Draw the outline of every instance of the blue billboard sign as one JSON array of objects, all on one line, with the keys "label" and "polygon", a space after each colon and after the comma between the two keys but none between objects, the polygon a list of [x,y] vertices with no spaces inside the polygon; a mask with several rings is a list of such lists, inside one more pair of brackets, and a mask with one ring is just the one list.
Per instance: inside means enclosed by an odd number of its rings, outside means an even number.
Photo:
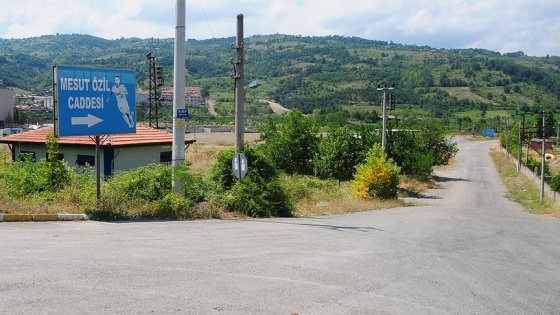
[{"label": "blue billboard sign", "polygon": [[55,136],[100,135],[130,133],[136,133],[135,96],[135,76],[133,71],[127,70],[101,69],[53,66],[53,84],[55,116],[54,120]]}]

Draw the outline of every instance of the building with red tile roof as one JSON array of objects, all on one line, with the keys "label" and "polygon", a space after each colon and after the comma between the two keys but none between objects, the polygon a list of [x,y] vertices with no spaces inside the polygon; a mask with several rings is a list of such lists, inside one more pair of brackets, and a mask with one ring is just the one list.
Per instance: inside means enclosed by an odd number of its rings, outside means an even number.
[{"label": "building with red tile roof", "polygon": [[[135,134],[120,134],[101,136],[100,153],[101,173],[105,176],[110,176],[115,170],[127,170],[154,163],[171,164],[173,135],[168,131],[137,125]],[[17,160],[21,154],[31,154],[36,161],[47,157],[46,144],[47,135],[54,132],[52,126],[0,138],[0,143],[8,144],[12,153],[13,160]],[[87,164],[95,166],[95,138],[91,136],[58,137],[60,157],[66,161],[69,166],[83,167]],[[186,149],[197,140],[185,138]]]}]

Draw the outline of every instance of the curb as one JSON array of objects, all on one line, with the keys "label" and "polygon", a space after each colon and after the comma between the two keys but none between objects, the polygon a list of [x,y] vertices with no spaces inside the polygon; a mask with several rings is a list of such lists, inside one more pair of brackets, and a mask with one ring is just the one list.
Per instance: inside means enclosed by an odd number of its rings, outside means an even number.
[{"label": "curb", "polygon": [[85,220],[89,220],[89,216],[85,214],[4,214],[0,213],[0,222],[19,222],[34,221],[38,222],[53,221],[70,221]]}]

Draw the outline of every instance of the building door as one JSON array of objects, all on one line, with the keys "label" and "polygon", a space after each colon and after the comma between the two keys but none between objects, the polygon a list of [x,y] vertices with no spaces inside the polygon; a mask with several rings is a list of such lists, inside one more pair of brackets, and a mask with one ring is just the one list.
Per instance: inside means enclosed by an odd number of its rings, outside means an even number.
[{"label": "building door", "polygon": [[114,148],[104,148],[103,153],[103,174],[105,178],[107,178],[111,176],[113,171]]}]

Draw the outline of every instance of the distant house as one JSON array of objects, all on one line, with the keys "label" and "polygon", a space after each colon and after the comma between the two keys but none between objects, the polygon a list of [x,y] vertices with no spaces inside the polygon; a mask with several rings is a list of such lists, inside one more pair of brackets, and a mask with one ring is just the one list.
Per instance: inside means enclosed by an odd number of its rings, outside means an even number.
[{"label": "distant house", "polygon": [[0,121],[3,121],[2,122],[13,115],[14,95],[13,91],[8,90],[0,89]]},{"label": "distant house", "polygon": [[[173,135],[169,132],[138,125],[135,134],[121,134],[105,136],[101,138],[100,153],[100,163],[101,174],[108,177],[116,170],[128,170],[154,163],[171,164]],[[8,144],[14,161],[20,158],[22,154],[30,154],[36,161],[47,157],[46,144],[47,135],[53,132],[53,128],[48,127],[0,138],[0,143]],[[95,142],[93,137],[87,136],[74,136],[70,137],[60,137],[58,141],[60,158],[64,159],[69,166],[82,167],[86,165],[95,166]],[[197,140],[185,138],[185,144],[187,148]]]},{"label": "distant house", "polygon": [[[203,106],[203,98],[201,93],[201,89],[198,87],[186,87],[185,92],[185,100],[189,107],[199,107]],[[167,88],[162,88],[161,93],[161,104],[163,105],[172,106],[173,103],[174,89],[172,86]]]},{"label": "distant house", "polygon": [[[531,148],[540,154],[543,154],[541,153],[542,149],[542,139],[532,139],[531,138],[530,143]],[[553,152],[553,143],[551,142],[545,141],[545,151]]]},{"label": "distant house", "polygon": [[148,102],[149,100],[149,93],[145,92],[138,92],[134,95],[136,95],[136,104],[139,104],[143,102]]}]

